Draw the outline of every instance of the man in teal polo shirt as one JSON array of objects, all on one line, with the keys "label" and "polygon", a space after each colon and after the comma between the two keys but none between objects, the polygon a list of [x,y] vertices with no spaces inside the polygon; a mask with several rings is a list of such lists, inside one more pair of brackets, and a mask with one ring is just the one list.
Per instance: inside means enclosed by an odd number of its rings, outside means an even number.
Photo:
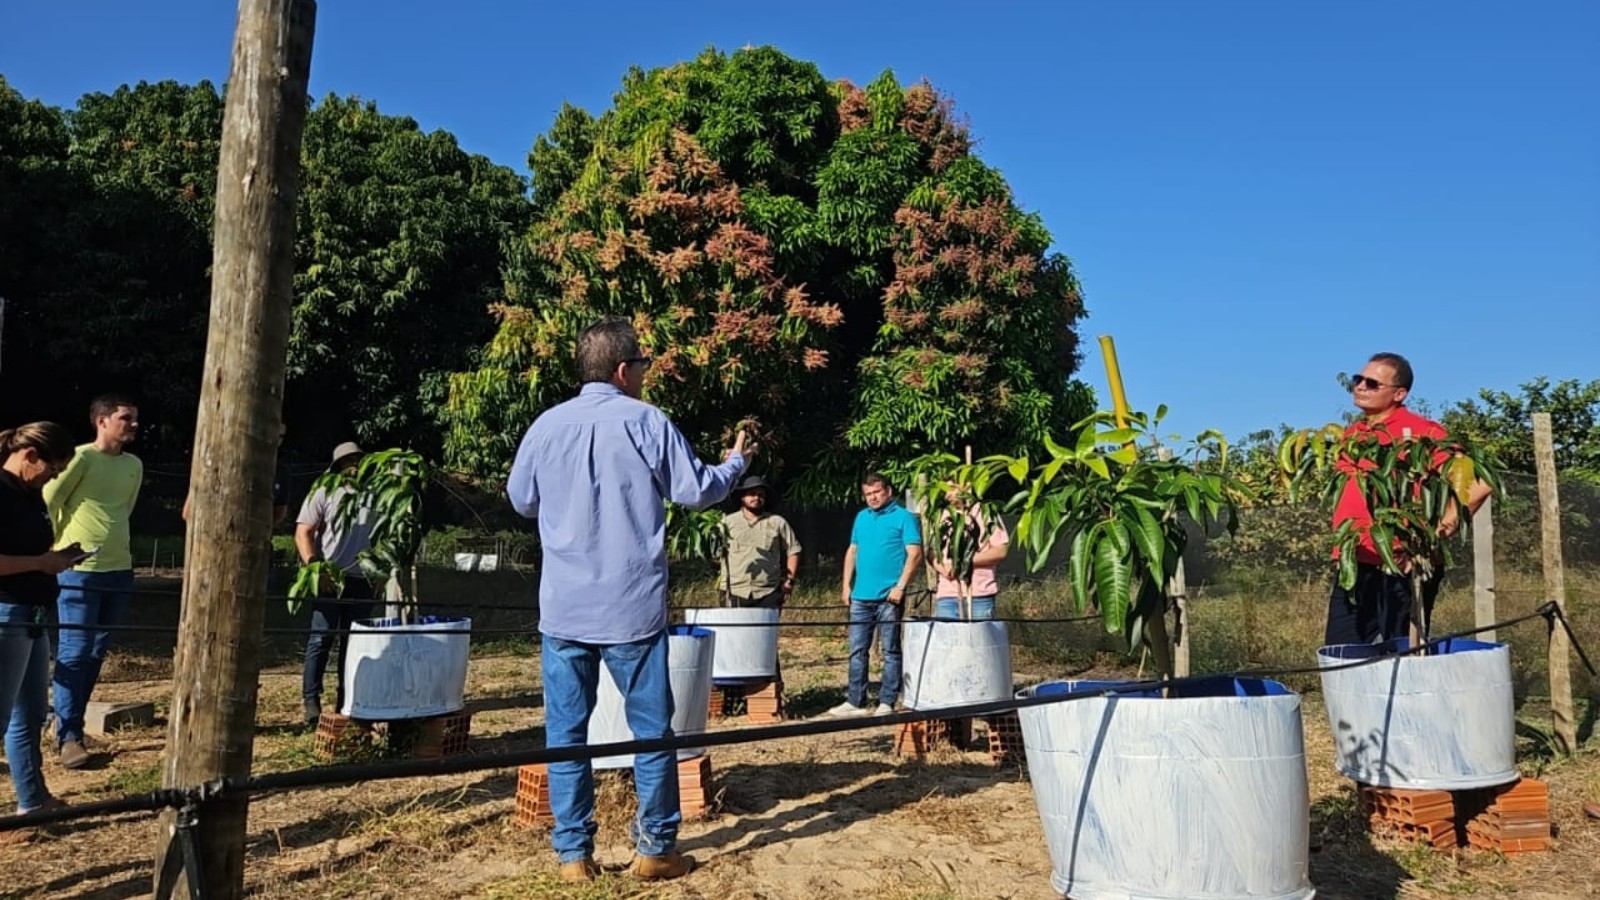
[{"label": "man in teal polo shirt", "polygon": [[[892,487],[882,475],[875,473],[864,478],[861,489],[868,507],[858,513],[844,560],[841,599],[850,609],[848,700],[827,712],[834,717],[892,714],[900,688],[901,656],[899,621],[906,588],[922,563],[921,536],[917,518],[895,500]],[[867,688],[868,663],[874,628],[878,633],[884,658],[884,669],[876,710],[868,707]]]}]

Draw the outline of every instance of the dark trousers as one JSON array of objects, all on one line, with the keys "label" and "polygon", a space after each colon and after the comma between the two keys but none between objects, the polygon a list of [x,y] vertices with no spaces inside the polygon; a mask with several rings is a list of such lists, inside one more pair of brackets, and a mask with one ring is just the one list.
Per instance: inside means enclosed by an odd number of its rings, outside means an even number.
[{"label": "dark trousers", "polygon": [[762,608],[777,609],[781,608],[785,599],[784,591],[780,588],[775,588],[760,596],[744,597],[736,595],[729,595],[731,599],[730,606],[742,608]]},{"label": "dark trousers", "polygon": [[[1348,592],[1336,583],[1330,595],[1324,641],[1325,645],[1376,643],[1407,636],[1413,601],[1410,576],[1386,575],[1377,565],[1358,565],[1356,584]],[[1425,631],[1431,627],[1431,615],[1443,576],[1443,569],[1437,569],[1434,576],[1423,583],[1423,619]]]},{"label": "dark trousers", "polygon": [[367,579],[346,575],[344,594],[340,599],[317,599],[312,602],[311,627],[305,650],[302,691],[304,701],[319,701],[330,653],[336,650],[338,683],[335,694],[335,710],[342,709],[344,699],[346,646],[351,624],[358,619],[369,618],[373,615],[374,587]]}]

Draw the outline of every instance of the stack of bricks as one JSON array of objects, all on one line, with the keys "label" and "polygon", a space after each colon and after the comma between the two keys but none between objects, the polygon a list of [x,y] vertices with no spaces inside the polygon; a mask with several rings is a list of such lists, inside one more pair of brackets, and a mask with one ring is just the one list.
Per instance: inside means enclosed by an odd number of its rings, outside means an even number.
[{"label": "stack of bricks", "polygon": [[368,759],[380,754],[379,735],[386,739],[390,754],[419,759],[438,759],[467,752],[472,712],[462,711],[422,719],[381,722],[358,720],[337,713],[323,712],[319,720],[313,749],[315,757],[323,762],[338,762]]},{"label": "stack of bricks", "polygon": [[351,718],[337,713],[323,712],[318,721],[313,750],[315,757],[322,762],[333,762],[363,755],[371,752],[374,734],[374,723]]},{"label": "stack of bricks", "polygon": [[1019,717],[1015,710],[986,717],[989,749],[992,762],[997,766],[1012,764],[1025,767],[1026,758]]},{"label": "stack of bricks", "polygon": [[1358,785],[1361,809],[1375,829],[1386,830],[1408,839],[1443,849],[1458,847],[1456,801],[1450,791],[1401,789]]},{"label": "stack of bricks", "polygon": [[895,755],[899,756],[913,753],[919,757],[937,747],[953,746],[952,720],[933,719],[898,723],[894,745]]},{"label": "stack of bricks", "polygon": [[550,802],[547,765],[543,764],[523,765],[519,769],[513,823],[517,827],[530,829],[553,824],[554,818]]},{"label": "stack of bricks", "polygon": [[679,761],[677,767],[680,798],[680,808],[683,818],[688,819],[703,816],[711,805],[715,795],[711,784],[712,774],[709,754],[702,753],[699,757]]},{"label": "stack of bricks", "polygon": [[[410,723],[410,734],[409,757],[421,759],[438,759],[461,754],[467,752],[472,712],[462,710],[457,712],[415,721]],[[390,723],[390,735],[395,736],[397,723]]]},{"label": "stack of bricks", "polygon": [[781,679],[773,679],[753,684],[713,685],[709,700],[708,714],[711,719],[727,717],[738,701],[743,700],[747,722],[763,724],[775,724],[783,721],[783,688]]},{"label": "stack of bricks", "polygon": [[[544,763],[520,766],[512,824],[520,828],[530,829],[548,826],[555,822],[550,802],[548,768]],[[677,765],[681,813],[685,819],[704,816],[710,808],[715,798],[709,754],[703,754],[695,758],[679,761]]]},{"label": "stack of bricks", "polygon": [[1472,814],[1466,820],[1465,830],[1469,844],[1476,849],[1497,851],[1508,855],[1549,850],[1552,838],[1547,784],[1535,779],[1523,778],[1511,785],[1471,792],[1477,801],[1466,811]]},{"label": "stack of bricks", "polygon": [[1510,854],[1549,850],[1551,834],[1547,785],[1535,779],[1521,778],[1515,783],[1490,788],[1453,792],[1438,790],[1407,790],[1358,785],[1361,807],[1371,825],[1441,849],[1460,847],[1464,841],[1473,848]]},{"label": "stack of bricks", "polygon": [[752,722],[775,724],[783,720],[783,701],[782,680],[774,679],[763,685],[747,688],[744,694],[747,719]]}]

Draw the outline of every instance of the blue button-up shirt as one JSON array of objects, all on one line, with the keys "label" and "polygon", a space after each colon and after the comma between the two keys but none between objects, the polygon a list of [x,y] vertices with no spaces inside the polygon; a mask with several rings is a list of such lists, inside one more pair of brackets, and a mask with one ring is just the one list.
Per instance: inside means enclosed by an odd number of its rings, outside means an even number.
[{"label": "blue button-up shirt", "polygon": [[513,507],[524,516],[537,519],[544,557],[539,589],[541,633],[560,639],[593,644],[626,643],[650,637],[666,628],[668,571],[664,544],[665,500],[699,509],[723,500],[746,465],[742,455],[734,454],[722,465],[704,466],[690,444],[660,409],[626,395],[611,383],[585,383],[577,397],[545,412],[532,424],[521,443],[506,488]]}]

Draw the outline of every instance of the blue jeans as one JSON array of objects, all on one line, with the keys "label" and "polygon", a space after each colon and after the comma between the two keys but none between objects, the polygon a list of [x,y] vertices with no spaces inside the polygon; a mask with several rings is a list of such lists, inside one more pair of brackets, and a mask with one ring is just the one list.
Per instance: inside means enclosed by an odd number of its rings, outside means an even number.
[{"label": "blue jeans", "polygon": [[847,700],[856,707],[867,706],[867,683],[869,657],[874,631],[878,634],[884,659],[883,675],[879,692],[879,703],[892,706],[896,701],[900,688],[902,664],[900,625],[901,606],[887,601],[865,601],[852,599],[850,603],[850,623],[848,631],[849,657]]},{"label": "blue jeans", "polygon": [[[975,596],[970,598],[971,621],[993,619],[996,599],[993,594],[986,596]],[[934,618],[940,619],[961,620],[960,601],[958,597],[940,597],[934,603]]]},{"label": "blue jeans", "polygon": [[53,683],[57,747],[68,740],[82,740],[85,710],[99,677],[104,659],[111,644],[112,630],[124,620],[134,584],[134,571],[90,572],[69,569],[58,574],[60,590],[57,602],[60,625],[91,626],[87,629],[65,628],[60,630]]},{"label": "blue jeans", "polygon": [[[546,635],[542,637],[541,667],[546,721],[546,747],[587,746],[588,723],[596,702],[600,663],[604,663],[624,697],[626,719],[635,738],[642,740],[670,737],[674,706],[670,688],[667,632],[625,644],[603,645],[572,642]],[[675,752],[635,753],[634,778],[639,810],[631,831],[639,856],[662,857],[675,848],[681,817]],[[595,803],[593,770],[589,760],[550,763],[548,769],[551,806],[555,821],[551,842],[561,864],[593,856],[597,826],[593,819]]]},{"label": "blue jeans", "polygon": [[347,575],[342,599],[316,599],[312,601],[310,630],[305,650],[302,683],[302,697],[305,702],[320,701],[327,666],[331,652],[337,651],[337,680],[334,709],[341,711],[344,705],[346,652],[351,624],[359,619],[371,618],[374,610],[373,587],[367,579]]},{"label": "blue jeans", "polygon": [[5,751],[16,792],[19,811],[25,812],[42,806],[51,799],[42,774],[41,733],[48,709],[47,690],[49,675],[50,643],[44,630],[31,627],[42,610],[30,605],[0,603],[0,726],[5,728]]}]

